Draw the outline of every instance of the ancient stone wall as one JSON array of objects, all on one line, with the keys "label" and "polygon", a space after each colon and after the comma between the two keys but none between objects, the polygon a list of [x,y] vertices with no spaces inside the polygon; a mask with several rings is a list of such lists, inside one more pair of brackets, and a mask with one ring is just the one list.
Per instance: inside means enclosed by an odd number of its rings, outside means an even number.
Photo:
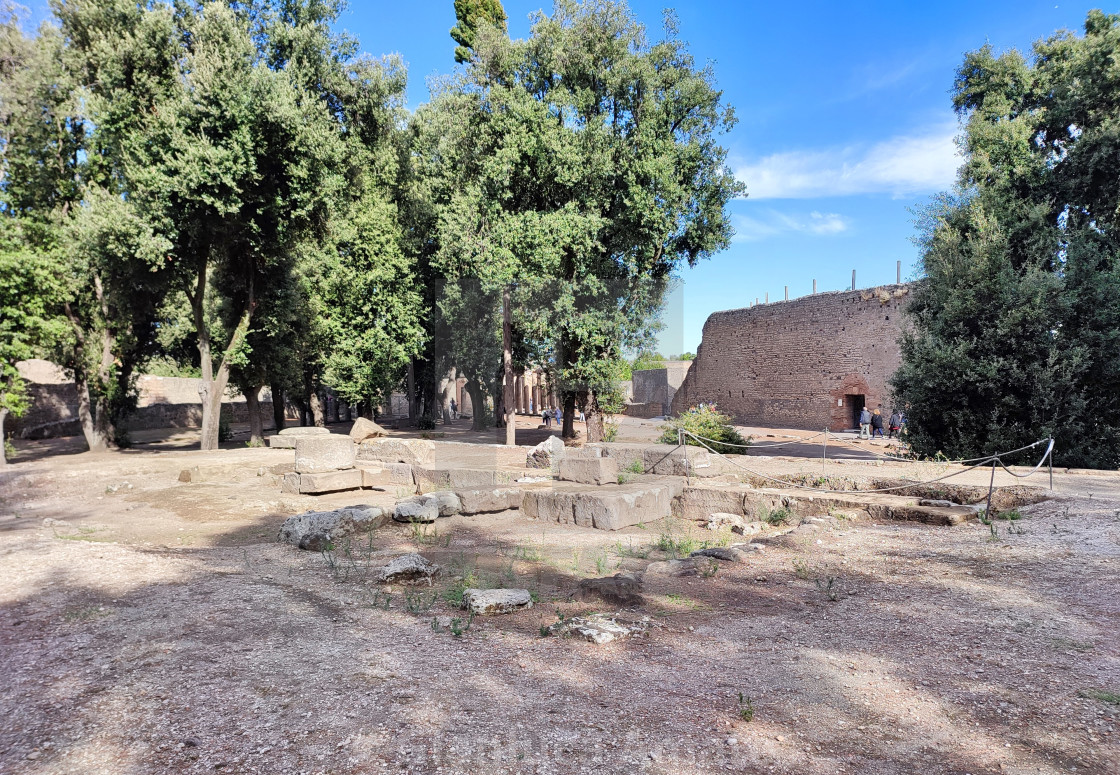
[{"label": "ancient stone wall", "polygon": [[904,283],[863,290],[817,294],[793,300],[713,313],[706,322],[696,360],[672,402],[673,415],[701,402],[713,402],[744,425],[838,430],[854,428],[863,403],[875,410],[881,403],[884,413],[890,414],[888,379],[900,364],[899,338],[904,326],[902,308],[910,289]]}]

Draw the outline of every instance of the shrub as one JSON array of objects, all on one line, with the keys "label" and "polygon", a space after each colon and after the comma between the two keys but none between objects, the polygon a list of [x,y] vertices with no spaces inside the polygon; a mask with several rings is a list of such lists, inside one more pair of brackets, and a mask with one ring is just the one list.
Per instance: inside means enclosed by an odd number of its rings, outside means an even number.
[{"label": "shrub", "polygon": [[710,447],[713,451],[725,454],[741,453],[749,443],[749,439],[744,439],[732,425],[730,416],[720,412],[715,405],[710,404],[692,408],[662,426],[663,433],[658,442],[666,444],[678,444],[678,429],[683,429],[691,433],[709,440],[703,443],[689,436],[685,436],[686,443],[695,446]]}]

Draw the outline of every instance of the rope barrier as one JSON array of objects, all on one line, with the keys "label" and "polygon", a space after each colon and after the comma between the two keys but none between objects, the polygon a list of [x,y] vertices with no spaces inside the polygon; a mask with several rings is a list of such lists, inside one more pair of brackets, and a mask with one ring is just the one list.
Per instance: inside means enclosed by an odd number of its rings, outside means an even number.
[{"label": "rope barrier", "polygon": [[[754,470],[740,464],[708,446],[704,441],[712,441],[698,436],[682,428],[679,432],[679,440],[683,443],[683,436],[688,436],[699,441],[702,446],[726,461],[753,475],[779,484],[785,487],[806,490],[815,492],[840,493],[852,491],[802,485],[773,477]],[[994,471],[995,463],[1017,478],[1025,478],[1037,472],[1050,456],[1054,445],[1053,439],[1049,439],[1049,444],[1038,464],[1028,473],[1020,475],[1010,471],[1000,460],[1000,456],[1020,452],[1038,445],[1048,440],[1041,440],[1025,447],[1008,452],[999,453],[975,460],[980,461],[976,467],[992,463]],[[914,482],[894,487],[858,490],[854,492],[867,493],[878,493],[895,491],[938,482],[970,472],[972,468],[965,468],[930,480]]]}]

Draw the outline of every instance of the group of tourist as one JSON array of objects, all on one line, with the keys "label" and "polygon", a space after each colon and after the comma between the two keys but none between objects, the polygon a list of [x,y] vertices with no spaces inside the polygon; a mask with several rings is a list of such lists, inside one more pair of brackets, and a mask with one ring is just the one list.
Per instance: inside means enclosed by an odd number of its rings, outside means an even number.
[{"label": "group of tourist", "polygon": [[[866,405],[861,411],[859,420],[860,426],[859,439],[872,439],[877,434],[880,438],[884,438],[884,419],[881,405],[872,412]],[[888,432],[885,438],[894,438],[896,434],[900,440],[906,425],[906,418],[903,410],[895,409],[886,422]]]}]

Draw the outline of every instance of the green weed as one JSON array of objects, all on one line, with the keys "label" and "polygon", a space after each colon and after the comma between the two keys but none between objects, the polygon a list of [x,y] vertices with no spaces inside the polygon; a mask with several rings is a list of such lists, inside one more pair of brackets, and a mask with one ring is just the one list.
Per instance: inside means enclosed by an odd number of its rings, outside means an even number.
[{"label": "green weed", "polygon": [[748,696],[744,696],[743,692],[739,692],[738,696],[739,716],[741,720],[748,723],[753,721],[755,710],[753,704],[752,698]]},{"label": "green weed", "polygon": [[1116,705],[1120,705],[1120,693],[1103,690],[1091,689],[1079,691],[1079,695],[1085,698],[1097,700],[1109,704]]}]

